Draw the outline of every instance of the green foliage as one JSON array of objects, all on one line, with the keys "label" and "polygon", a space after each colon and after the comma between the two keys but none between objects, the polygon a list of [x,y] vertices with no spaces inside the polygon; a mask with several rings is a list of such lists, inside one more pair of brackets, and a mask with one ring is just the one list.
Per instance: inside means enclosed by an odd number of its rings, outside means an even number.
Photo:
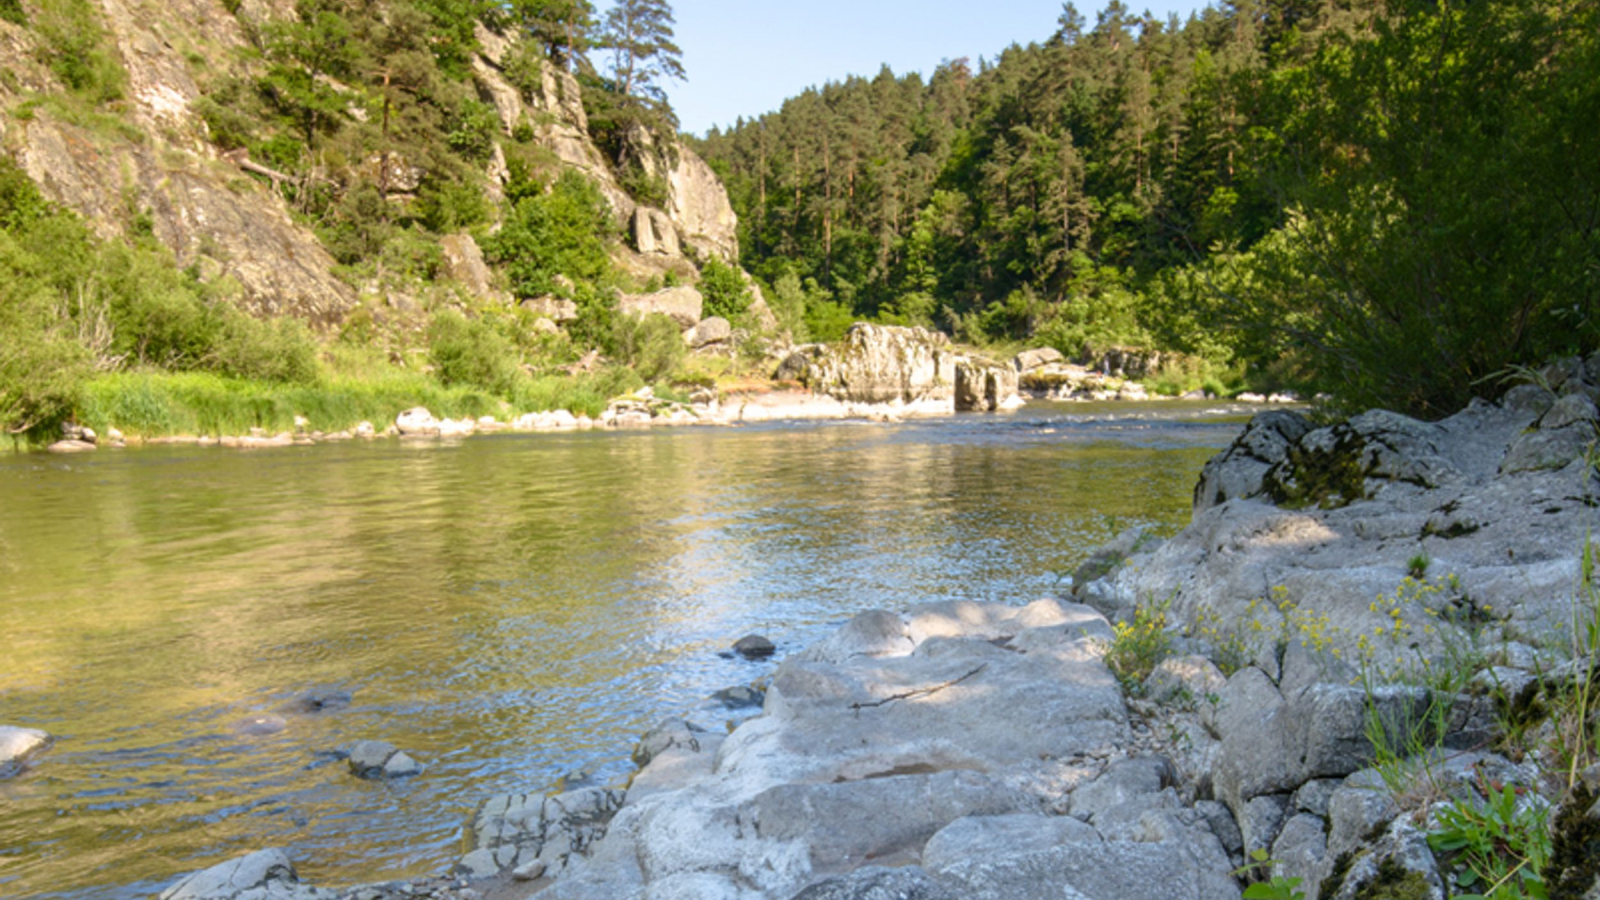
[{"label": "green foliage", "polygon": [[331,0],[297,0],[295,18],[271,23],[264,28],[266,55],[271,64],[262,86],[269,98],[284,115],[294,122],[308,148],[315,149],[318,135],[334,128],[345,112],[347,101],[329,80],[348,78],[357,63],[357,46],[352,40],[352,30],[339,5]]},{"label": "green foliage", "polygon": [[89,0],[42,0],[32,27],[40,39],[40,60],[73,92],[93,104],[107,103],[122,98],[126,77],[113,48],[109,46],[97,6]]},{"label": "green foliage", "polygon": [[512,394],[521,375],[519,357],[508,340],[488,324],[480,320],[468,319],[455,311],[447,311],[434,317],[428,328],[429,358],[438,379],[447,386],[471,386],[501,395]]},{"label": "green foliage", "polygon": [[523,187],[501,230],[485,242],[486,257],[505,265],[513,293],[522,298],[562,293],[556,279],[562,275],[576,282],[598,283],[610,274],[609,256],[604,241],[616,231],[607,206],[595,185],[571,169],[565,170],[546,193]]},{"label": "green foliage", "polygon": [[1543,900],[1547,894],[1542,874],[1551,854],[1551,838],[1547,826],[1547,808],[1536,798],[1523,798],[1512,786],[1489,791],[1486,800],[1454,799],[1437,813],[1438,826],[1428,835],[1429,846],[1443,854],[1454,873],[1454,886],[1468,891],[1451,895],[1464,900]]},{"label": "green foliage", "polygon": [[[1297,889],[1304,879],[1298,877],[1288,878],[1274,875],[1270,880],[1255,882],[1246,886],[1242,894],[1243,900],[1304,900],[1305,893]],[[1269,870],[1278,863],[1270,858],[1266,850],[1258,848],[1251,853],[1251,862],[1234,871],[1235,877],[1260,870]]]},{"label": "green foliage", "polygon": [[1132,621],[1119,621],[1113,625],[1113,639],[1105,654],[1105,663],[1129,691],[1142,691],[1144,682],[1158,664],[1170,654],[1171,642],[1167,629],[1167,603],[1139,605],[1135,610]]},{"label": "green foliage", "polygon": [[18,25],[24,26],[28,25],[25,11],[22,7],[19,0],[0,0],[0,19]]},{"label": "green foliage", "polygon": [[1600,347],[1600,182],[1570,160],[1600,157],[1600,8],[1535,0],[1413,4],[1316,2],[1282,15],[1253,6],[1221,7],[1182,23],[1131,17],[1125,7],[1108,8],[1091,29],[1072,20],[1051,40],[1012,48],[976,72],[960,60],[922,76],[851,78],[794,96],[781,110],[708,135],[698,148],[724,178],[738,214],[746,266],[770,280],[787,269],[813,279],[853,313],[899,322],[934,322],[969,340],[1040,338],[1070,354],[1110,344],[1180,351],[1217,369],[1335,394],[1349,406],[1377,404],[1433,416],[1462,406],[1477,380],[1505,366]]},{"label": "green foliage", "polygon": [[1317,387],[1335,391],[1352,407],[1379,403],[1437,417],[1468,401],[1478,381],[1514,362],[1528,362],[1600,344],[1600,224],[1571,215],[1600,203],[1600,185],[1570,163],[1600,153],[1600,137],[1591,126],[1600,97],[1600,9],[1572,9],[1536,0],[1498,0],[1488,3],[1446,3],[1378,18],[1372,36],[1334,40],[1304,67],[1282,72],[1280,99],[1293,112],[1279,136],[1289,149],[1278,176],[1291,192],[1285,240],[1257,260],[1264,291],[1239,298],[1242,318],[1281,332]]},{"label": "green foliage", "polygon": [[260,381],[305,384],[314,383],[320,375],[316,345],[304,323],[290,318],[259,320],[236,311],[223,316],[223,324],[212,352],[210,368],[227,376]]},{"label": "green foliage", "polygon": [[646,383],[653,383],[671,375],[684,361],[687,351],[680,328],[674,320],[664,315],[654,313],[643,316],[619,315],[614,318],[608,350],[617,360],[633,369]]},{"label": "green foliage", "polygon": [[741,321],[753,301],[753,293],[738,269],[712,255],[702,267],[699,287],[704,299],[704,314],[709,317],[718,316],[733,322]]}]

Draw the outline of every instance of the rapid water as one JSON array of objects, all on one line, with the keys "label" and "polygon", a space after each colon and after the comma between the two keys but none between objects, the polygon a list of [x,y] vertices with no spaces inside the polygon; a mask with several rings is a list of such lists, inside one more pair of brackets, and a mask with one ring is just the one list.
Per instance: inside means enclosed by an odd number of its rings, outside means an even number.
[{"label": "rapid water", "polygon": [[[59,743],[26,774],[0,782],[0,896],[115,900],[152,895],[179,875],[267,845],[289,848],[305,880],[328,886],[436,873],[461,853],[461,826],[477,801],[495,793],[544,790],[562,774],[586,768],[620,778],[636,735],[671,714],[719,727],[731,714],[706,702],[714,690],[760,678],[771,666],[719,656],[735,638],[754,630],[793,650],[856,612],[946,598],[1022,602],[1061,591],[1064,576],[1096,545],[1134,523],[1170,532],[1184,524],[1200,464],[1237,434],[1243,418],[1197,404],[1034,406],[1017,414],[882,424],[838,423],[475,438],[458,444],[384,441],[262,451],[156,448],[69,458],[0,454],[0,722],[48,729]],[[389,740],[428,764],[423,776],[391,783],[356,780],[326,752],[363,737]],[[284,709],[295,696],[321,686],[353,692],[349,708],[310,715]],[[277,714],[287,726],[265,737],[244,733],[240,721]]]}]

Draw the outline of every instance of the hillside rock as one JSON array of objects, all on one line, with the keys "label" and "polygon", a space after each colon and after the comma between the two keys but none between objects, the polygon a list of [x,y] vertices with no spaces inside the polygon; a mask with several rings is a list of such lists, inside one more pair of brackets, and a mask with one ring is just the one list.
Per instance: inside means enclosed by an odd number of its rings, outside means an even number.
[{"label": "hillside rock", "polygon": [[695,287],[681,285],[648,294],[624,294],[619,298],[618,312],[628,315],[642,316],[655,313],[669,316],[683,329],[690,329],[700,322],[704,303],[703,296]]},{"label": "hillside rock", "polygon": [[13,123],[7,137],[18,142],[17,160],[49,198],[82,214],[103,238],[123,233],[130,205],[147,213],[153,235],[173,251],[181,266],[207,259],[239,285],[243,307],[260,315],[292,315],[320,324],[337,323],[356,302],[354,291],[333,276],[334,261],[309,230],[292,222],[279,197],[214,157],[204,146],[194,150],[165,145],[159,137],[138,143],[118,134],[96,134],[60,121],[41,108],[30,121]]},{"label": "hillside rock", "polygon": [[737,220],[725,188],[707,163],[691,150],[679,144],[676,163],[667,174],[669,193],[668,214],[681,230],[683,240],[700,250],[712,253],[727,261],[736,261],[738,257]]},{"label": "hillside rock", "polygon": [[493,287],[493,275],[484,260],[481,250],[471,235],[462,233],[443,237],[440,241],[445,273],[469,292],[474,298],[499,302],[509,302],[509,296]]}]

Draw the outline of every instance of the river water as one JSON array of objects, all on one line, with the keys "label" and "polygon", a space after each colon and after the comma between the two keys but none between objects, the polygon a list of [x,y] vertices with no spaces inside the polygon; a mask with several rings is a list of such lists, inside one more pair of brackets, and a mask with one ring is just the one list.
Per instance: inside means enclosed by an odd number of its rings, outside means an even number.
[{"label": "river water", "polygon": [[[1243,416],[1199,405],[1038,405],[1016,414],[895,423],[774,424],[747,428],[482,437],[458,443],[375,442],[248,452],[166,447],[70,458],[0,454],[0,723],[46,728],[59,742],[30,772],[0,783],[0,896],[116,900],[151,895],[183,873],[268,845],[289,848],[304,878],[327,886],[435,873],[461,853],[461,825],[477,801],[495,793],[542,790],[575,769],[622,777],[636,735],[671,714],[719,727],[731,714],[707,703],[714,690],[759,679],[771,666],[719,656],[734,639],[754,630],[793,650],[856,612],[946,598],[1022,602],[1061,591],[1063,577],[1097,544],[1135,523],[1172,531],[1184,524],[1200,464],[1237,434]],[[392,783],[359,781],[325,752],[364,737],[390,740],[428,764],[423,776]],[[294,696],[322,686],[353,692],[349,708],[309,715],[283,709]],[[277,714],[287,725],[274,735],[250,736],[240,721]]]}]

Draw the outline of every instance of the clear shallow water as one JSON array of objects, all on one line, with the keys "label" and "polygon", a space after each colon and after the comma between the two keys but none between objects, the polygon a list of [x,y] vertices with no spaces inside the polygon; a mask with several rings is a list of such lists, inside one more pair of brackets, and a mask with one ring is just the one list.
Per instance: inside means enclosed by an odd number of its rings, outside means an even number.
[{"label": "clear shallow water", "polygon": [[[479,438],[455,444],[382,442],[248,452],[168,448],[82,457],[0,456],[0,722],[46,728],[60,741],[33,770],[0,784],[0,896],[114,900],[151,895],[181,874],[266,845],[290,848],[303,877],[326,886],[435,873],[460,854],[461,825],[477,801],[494,793],[542,789],[581,766],[621,776],[634,738],[666,715],[687,715],[713,727],[729,715],[706,704],[711,691],[760,678],[770,667],[718,656],[736,637],[757,630],[792,650],[858,611],[947,598],[1022,602],[1052,593],[1092,547],[1131,524],[1181,527],[1200,465],[1238,432],[1242,418],[1205,415],[1205,405],[1040,405],[1013,416],[974,416],[891,425],[841,423]],[[361,738],[385,738],[427,763],[424,776],[390,784],[356,780],[323,752]],[[295,695],[322,685],[354,692],[349,709],[309,715],[280,710]],[[288,720],[283,732],[257,737],[238,733],[239,720],[270,712]]]}]

